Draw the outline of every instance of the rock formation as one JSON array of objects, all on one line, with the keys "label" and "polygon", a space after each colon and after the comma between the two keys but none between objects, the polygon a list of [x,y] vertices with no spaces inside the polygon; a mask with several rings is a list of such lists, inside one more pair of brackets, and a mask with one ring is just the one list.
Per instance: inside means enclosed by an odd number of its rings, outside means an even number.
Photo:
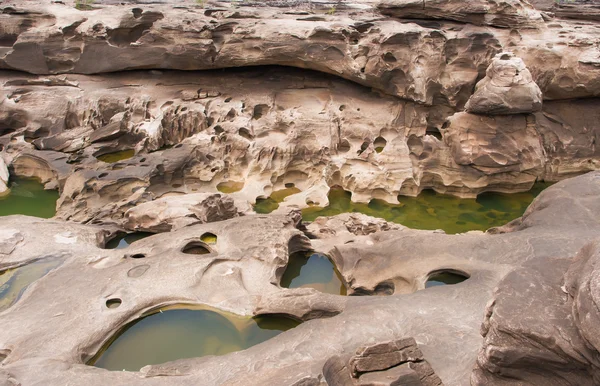
[{"label": "rock formation", "polygon": [[[0,217],[0,273],[10,285],[10,269],[53,260],[60,266],[28,285],[0,315],[0,385],[30,384],[143,385],[495,385],[514,384],[591,385],[600,383],[596,264],[600,256],[600,148],[600,38],[596,2],[413,0],[342,2],[119,0],[74,1],[8,0],[0,8],[0,196],[11,177],[36,177],[49,189],[59,189],[56,217],[46,220],[22,216]],[[109,371],[86,364],[124,328],[149,313],[180,306],[209,307],[243,316],[280,315],[303,323],[255,347],[217,357],[190,358],[146,366],[138,371]],[[352,200],[367,204],[374,198],[397,204],[399,195],[415,196],[427,189],[468,198],[490,191],[509,193],[528,191],[536,181],[556,182],[531,204],[522,217],[490,231],[448,235],[441,231],[421,231],[353,212],[304,223],[299,208],[327,205],[329,188],[338,186],[352,193]],[[293,254],[315,252],[329,256],[348,296],[329,294],[313,288],[286,288],[281,282]],[[273,214],[257,215],[251,205],[285,189],[291,191]],[[128,231],[157,233],[121,249],[106,249],[107,242]],[[466,280],[458,284],[428,289],[428,281],[439,274],[455,274]]]},{"label": "rock formation", "polygon": [[465,106],[465,110],[470,113],[495,115],[506,114],[533,113],[542,110],[542,92],[532,78],[531,74],[521,59],[515,57],[510,53],[500,53],[494,59],[487,70],[485,78],[476,85],[475,93],[470,98]]}]

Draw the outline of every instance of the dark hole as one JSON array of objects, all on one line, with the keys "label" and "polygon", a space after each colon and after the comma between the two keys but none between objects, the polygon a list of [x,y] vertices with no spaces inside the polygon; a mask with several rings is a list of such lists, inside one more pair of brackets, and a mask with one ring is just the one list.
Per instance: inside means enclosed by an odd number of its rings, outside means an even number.
[{"label": "dark hole", "polygon": [[295,187],[295,184],[293,183],[286,183],[285,186],[285,188],[289,188],[287,189]]},{"label": "dark hole", "polygon": [[98,177],[99,178],[103,178],[109,175],[107,174],[109,173],[103,172],[105,173],[101,173]]},{"label": "dark hole", "polygon": [[468,275],[461,272],[448,270],[442,270],[430,274],[425,285],[425,288],[433,287],[436,286],[451,285],[460,283],[468,279],[470,277]]},{"label": "dark hole", "polygon": [[110,309],[118,308],[122,303],[122,300],[118,298],[111,298],[106,301],[106,307]]},{"label": "dark hole", "polygon": [[137,259],[141,259],[146,257],[146,255],[142,253],[138,253],[140,254],[134,254],[129,256],[130,258]]},{"label": "dark hole", "polygon": [[189,243],[182,249],[183,254],[184,253],[189,254],[201,255],[210,253],[210,250],[206,247],[204,243],[196,241],[194,241]]}]

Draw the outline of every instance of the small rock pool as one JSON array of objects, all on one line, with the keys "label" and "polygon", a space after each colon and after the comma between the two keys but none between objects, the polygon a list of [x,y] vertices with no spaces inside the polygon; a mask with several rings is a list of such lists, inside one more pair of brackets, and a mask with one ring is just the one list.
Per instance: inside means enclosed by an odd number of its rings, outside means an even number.
[{"label": "small rock pool", "polygon": [[195,310],[191,309],[171,309],[157,312],[133,322],[125,327],[116,337],[108,342],[108,346],[91,359],[87,364],[111,370],[122,371],[138,371],[145,365],[158,364],[179,359],[198,357],[209,355],[221,355],[245,349],[265,341],[285,331],[297,326],[299,322],[279,316],[267,316],[245,317],[210,309]]},{"label": "small rock pool", "polygon": [[54,216],[56,212],[56,203],[59,197],[58,191],[54,190],[44,190],[44,186],[36,178],[11,178],[9,186],[10,190],[9,194],[0,198],[0,216],[4,216],[20,214],[44,218],[49,218]]}]

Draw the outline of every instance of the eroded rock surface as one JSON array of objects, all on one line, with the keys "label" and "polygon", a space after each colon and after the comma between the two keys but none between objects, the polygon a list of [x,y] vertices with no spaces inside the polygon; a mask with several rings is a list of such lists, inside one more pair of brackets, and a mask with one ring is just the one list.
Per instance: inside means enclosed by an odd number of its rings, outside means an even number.
[{"label": "eroded rock surface", "polygon": [[[556,326],[572,324],[564,333],[584,335],[593,351],[593,335],[584,317],[568,318],[572,311],[582,316],[588,308],[587,282],[594,276],[593,269],[581,268],[587,275],[570,274],[566,287],[561,278],[571,264],[571,258],[588,242],[596,240],[599,232],[598,213],[600,174],[591,173],[561,182],[543,192],[522,219],[496,235],[476,232],[460,235],[405,229],[385,230],[383,223],[374,232],[358,230],[352,242],[347,244],[349,229],[372,229],[372,219],[346,215],[317,223],[329,229],[346,229],[338,235],[311,229],[311,234],[323,236],[310,241],[298,228],[298,214],[239,217],[214,223],[193,225],[137,241],[124,250],[100,250],[111,230],[102,226],[70,224],[59,236],[55,232],[57,221],[14,216],[0,219],[2,229],[14,229],[5,239],[11,243],[1,263],[20,264],[60,253],[65,263],[30,286],[16,304],[0,314],[0,348],[4,350],[3,373],[21,383],[76,381],[91,384],[165,384],[263,384],[285,380],[290,384],[318,384],[323,377],[323,367],[330,357],[343,356],[362,347],[379,347],[390,341],[413,336],[424,358],[445,385],[467,385],[482,343],[480,328],[485,309],[499,284],[493,312],[488,313],[486,344],[490,345],[496,323],[501,323],[503,304],[513,311],[510,301],[514,296],[502,297],[501,293],[525,286],[517,299],[542,299],[526,295],[540,290],[557,295],[556,303],[540,302],[539,321],[556,320]],[[105,370],[83,365],[118,329],[151,309],[177,303],[202,304],[241,314],[280,314],[306,321],[301,325],[256,347],[223,356],[180,360],[166,364],[148,366],[140,373]],[[331,255],[351,292],[388,296],[340,296],[321,293],[312,289],[286,289],[278,286],[290,253],[313,249]],[[367,384],[375,377],[413,378],[422,371],[411,366],[376,366],[381,373],[367,373],[357,379]],[[445,270],[463,271],[469,278],[460,284],[423,289],[430,274]],[[201,255],[185,253],[187,245],[200,243],[205,232],[216,236],[216,244],[206,245],[210,253]],[[560,368],[587,371],[589,362],[562,354]],[[106,308],[105,301],[114,298],[123,300],[119,309]],[[530,337],[535,326],[527,322],[521,326]],[[551,324],[544,323],[546,334],[555,337]],[[569,300],[562,287],[578,300]],[[533,277],[541,285],[529,287]],[[55,296],[54,288],[62,288],[60,297]],[[582,258],[579,267],[592,263]],[[225,363],[228,372],[218,371]],[[512,320],[522,315],[510,313]],[[565,349],[575,341],[568,339]],[[479,354],[480,365],[486,356]]]},{"label": "eroded rock surface", "polygon": [[509,53],[505,52],[497,55],[492,62],[486,72],[486,77],[477,84],[475,91],[465,106],[465,110],[470,113],[495,115],[504,114],[532,113],[542,109],[542,92],[532,78],[531,74],[522,60]]}]

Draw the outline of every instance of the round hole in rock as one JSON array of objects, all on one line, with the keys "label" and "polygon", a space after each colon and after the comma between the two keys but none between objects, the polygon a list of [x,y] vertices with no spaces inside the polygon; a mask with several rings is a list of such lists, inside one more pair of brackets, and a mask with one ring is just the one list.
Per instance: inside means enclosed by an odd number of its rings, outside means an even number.
[{"label": "round hole in rock", "polygon": [[182,252],[186,254],[193,254],[197,255],[210,254],[211,252],[204,243],[197,241],[192,241],[187,244],[182,248]]},{"label": "round hole in rock", "polygon": [[384,137],[379,136],[374,140],[373,144],[377,153],[381,153],[384,149],[387,143],[387,142]]},{"label": "round hole in rock", "polygon": [[114,309],[119,307],[122,303],[122,300],[118,298],[111,298],[106,301],[106,307],[110,309]]},{"label": "round hole in rock", "polygon": [[142,253],[138,253],[138,254],[129,255],[130,258],[137,259],[141,259],[146,257],[146,255]]},{"label": "round hole in rock", "polygon": [[340,295],[346,295],[347,292],[339,273],[330,259],[325,255],[320,253],[304,252],[298,252],[290,255],[288,264],[284,273],[281,279],[281,286],[285,288],[313,288],[325,293]]},{"label": "round hole in rock", "polygon": [[290,189],[295,187],[295,184],[293,183],[287,183],[284,185],[286,189]]},{"label": "round hole in rock", "polygon": [[465,273],[454,270],[440,270],[430,274],[425,284],[425,288],[428,288],[436,286],[449,285],[457,284],[462,282],[468,279],[470,277]]},{"label": "round hole in rock", "polygon": [[277,315],[263,315],[250,318],[211,309],[167,309],[163,308],[132,322],[119,331],[115,337],[108,340],[106,345],[86,364],[115,371],[139,371],[143,366],[173,361],[179,359],[199,357],[210,355],[221,355],[246,349],[274,337],[282,332],[298,326],[300,322]]},{"label": "round hole in rock", "polygon": [[347,139],[343,139],[343,140],[339,142],[337,149],[340,152],[345,153],[349,151],[350,149],[350,144]]},{"label": "round hole in rock", "polygon": [[201,241],[202,241],[207,244],[216,244],[217,240],[217,236],[215,234],[208,232],[206,232],[200,237]]}]

